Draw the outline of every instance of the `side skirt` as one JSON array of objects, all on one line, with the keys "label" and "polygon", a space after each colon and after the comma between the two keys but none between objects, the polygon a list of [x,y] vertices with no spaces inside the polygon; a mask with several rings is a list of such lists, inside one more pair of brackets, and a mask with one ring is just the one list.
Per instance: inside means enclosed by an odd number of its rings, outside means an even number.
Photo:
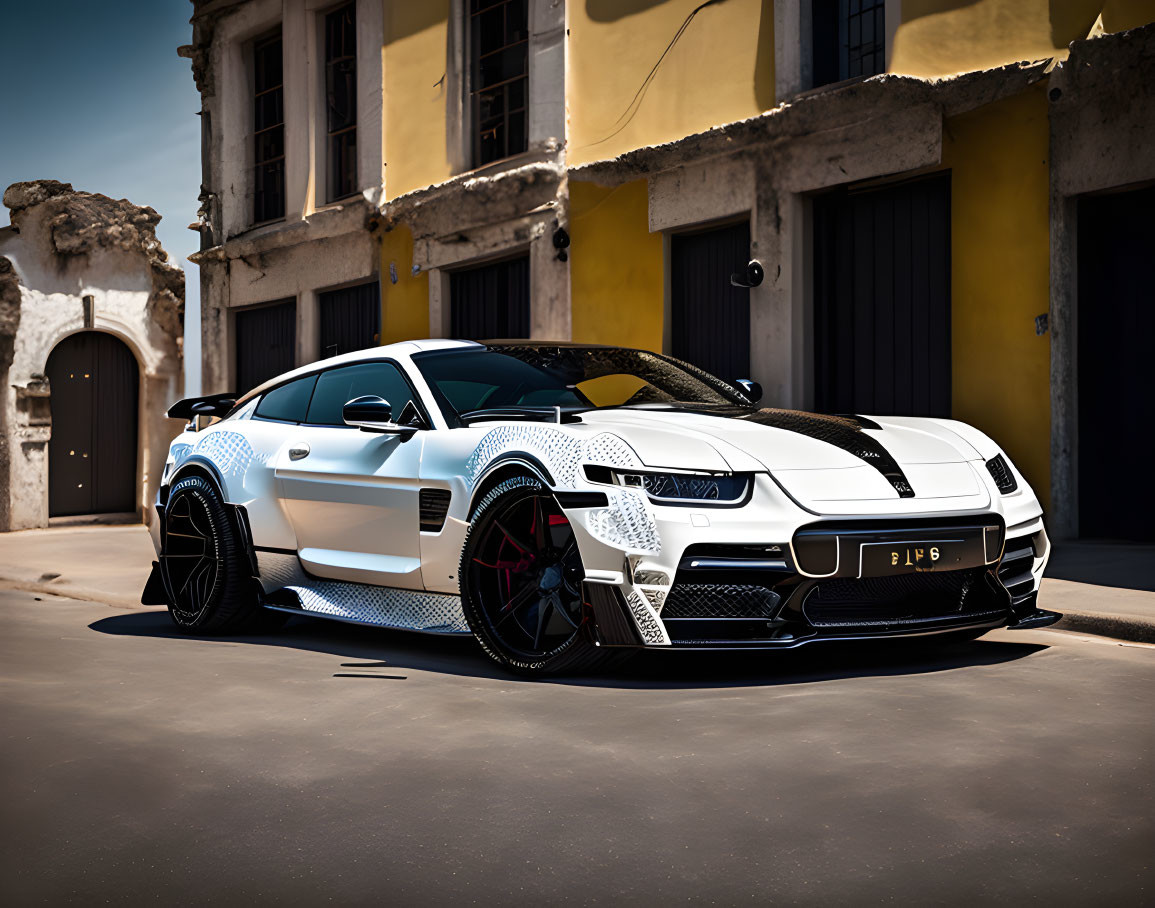
[{"label": "side skirt", "polygon": [[471,635],[462,609],[460,597],[423,591],[381,587],[340,581],[317,581],[306,585],[289,585],[271,596],[265,607],[287,613],[323,618],[364,625],[444,635]]}]

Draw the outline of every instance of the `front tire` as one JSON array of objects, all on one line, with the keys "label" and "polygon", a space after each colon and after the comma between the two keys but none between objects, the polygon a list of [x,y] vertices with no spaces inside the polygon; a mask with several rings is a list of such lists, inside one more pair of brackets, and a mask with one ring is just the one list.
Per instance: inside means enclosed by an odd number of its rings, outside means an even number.
[{"label": "front tire", "polygon": [[194,475],[179,480],[171,489],[164,513],[163,544],[159,559],[171,619],[182,632],[193,634],[208,634],[234,632],[251,628],[263,611],[252,575],[251,566],[240,535],[215,486],[202,476]]},{"label": "front tire", "polygon": [[464,615],[486,654],[507,669],[526,676],[586,672],[623,659],[624,651],[597,647],[593,631],[592,614],[583,597],[584,570],[573,529],[547,486],[535,477],[526,474],[509,477],[490,490],[476,506],[463,549],[459,574]]}]

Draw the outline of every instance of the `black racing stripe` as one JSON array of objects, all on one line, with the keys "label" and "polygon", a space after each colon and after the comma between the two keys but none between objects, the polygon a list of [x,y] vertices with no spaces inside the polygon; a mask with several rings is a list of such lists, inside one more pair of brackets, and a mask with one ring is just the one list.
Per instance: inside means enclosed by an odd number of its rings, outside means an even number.
[{"label": "black racing stripe", "polygon": [[838,414],[841,416],[856,423],[861,428],[882,431],[882,426],[873,420],[863,416],[855,414]]},{"label": "black racing stripe", "polygon": [[897,462],[881,444],[862,430],[856,418],[770,408],[755,410],[703,409],[698,412],[703,414],[725,416],[797,433],[835,446],[864,461],[879,471],[891,484],[902,498],[916,497],[914,491]]}]

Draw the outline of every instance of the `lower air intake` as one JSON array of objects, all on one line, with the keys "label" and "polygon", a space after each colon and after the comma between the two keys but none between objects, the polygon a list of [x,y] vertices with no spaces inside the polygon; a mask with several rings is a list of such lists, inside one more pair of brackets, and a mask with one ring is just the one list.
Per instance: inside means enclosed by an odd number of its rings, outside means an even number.
[{"label": "lower air intake", "polygon": [[808,622],[815,627],[847,629],[861,628],[868,629],[899,625],[913,625],[968,618],[976,620],[988,614],[992,616],[1005,612],[1005,604],[1001,605],[984,579],[985,567],[941,573],[916,573],[887,577],[824,580],[815,585],[807,595],[803,605],[803,612]]},{"label": "lower air intake", "polygon": [[692,584],[678,583],[670,591],[661,614],[663,619],[688,618],[772,618],[780,600],[778,595],[765,587],[754,585],[722,584]]}]

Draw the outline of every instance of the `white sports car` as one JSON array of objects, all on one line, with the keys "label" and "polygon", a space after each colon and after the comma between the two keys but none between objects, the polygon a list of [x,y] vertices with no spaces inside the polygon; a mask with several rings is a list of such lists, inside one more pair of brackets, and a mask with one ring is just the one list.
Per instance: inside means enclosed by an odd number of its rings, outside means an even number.
[{"label": "white sports car", "polygon": [[[279,376],[242,397],[219,395],[183,400],[168,412],[191,423],[172,443],[156,508],[154,542],[159,556],[141,601],[168,605],[174,623],[190,633],[232,633],[296,614],[431,633],[473,635],[496,662],[524,674],[587,670],[635,649],[789,648],[817,641],[919,635],[977,636],[993,627],[1044,627],[1060,617],[1035,606],[1049,545],[1038,500],[998,445],[967,424],[936,418],[837,416],[756,407],[761,391],[751,380],[728,383],[665,355],[614,347],[523,341],[482,343],[427,339],[334,357]],[[223,417],[198,432],[198,416]]]}]

